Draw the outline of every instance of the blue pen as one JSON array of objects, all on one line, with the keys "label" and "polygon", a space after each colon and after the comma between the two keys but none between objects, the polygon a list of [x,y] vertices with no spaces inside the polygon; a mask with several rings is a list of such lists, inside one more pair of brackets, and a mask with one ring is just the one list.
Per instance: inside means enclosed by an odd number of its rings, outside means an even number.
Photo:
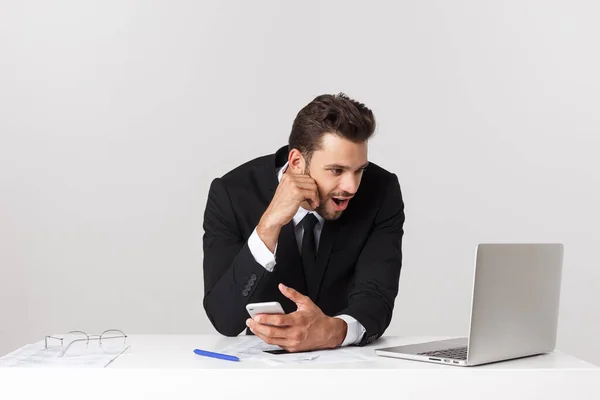
[{"label": "blue pen", "polygon": [[210,357],[226,360],[233,361],[239,361],[239,357],[224,354],[206,351],[204,350],[195,349],[194,352],[195,354]]}]

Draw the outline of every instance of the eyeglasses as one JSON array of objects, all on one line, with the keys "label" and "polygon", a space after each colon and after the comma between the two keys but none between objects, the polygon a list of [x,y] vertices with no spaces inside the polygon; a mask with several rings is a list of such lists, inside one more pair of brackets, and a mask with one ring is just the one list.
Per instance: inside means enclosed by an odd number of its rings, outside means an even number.
[{"label": "eyeglasses", "polygon": [[[78,355],[87,353],[91,348],[112,354],[117,354],[123,352],[126,348],[127,335],[123,331],[115,329],[111,329],[103,332],[99,335],[89,335],[82,331],[71,331],[63,336],[51,336],[49,335],[45,337],[45,349],[56,347],[60,349],[59,354],[62,358],[69,350],[69,354]],[[53,341],[59,341],[61,344],[52,345]]]}]

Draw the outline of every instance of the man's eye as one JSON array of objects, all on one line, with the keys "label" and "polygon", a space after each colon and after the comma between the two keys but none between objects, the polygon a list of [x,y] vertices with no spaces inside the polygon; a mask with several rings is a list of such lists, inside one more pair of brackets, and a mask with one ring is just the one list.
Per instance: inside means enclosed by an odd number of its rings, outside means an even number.
[{"label": "man's eye", "polygon": [[338,169],[332,169],[332,172],[336,175],[340,175],[343,171],[344,170]]}]

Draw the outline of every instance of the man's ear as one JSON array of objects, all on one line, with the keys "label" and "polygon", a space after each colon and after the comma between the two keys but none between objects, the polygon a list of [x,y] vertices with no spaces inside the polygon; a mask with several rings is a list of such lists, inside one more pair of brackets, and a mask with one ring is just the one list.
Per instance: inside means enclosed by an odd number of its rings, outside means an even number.
[{"label": "man's ear", "polygon": [[295,174],[302,174],[305,170],[306,164],[306,160],[302,154],[299,150],[294,148],[289,152],[288,159],[288,170]]}]

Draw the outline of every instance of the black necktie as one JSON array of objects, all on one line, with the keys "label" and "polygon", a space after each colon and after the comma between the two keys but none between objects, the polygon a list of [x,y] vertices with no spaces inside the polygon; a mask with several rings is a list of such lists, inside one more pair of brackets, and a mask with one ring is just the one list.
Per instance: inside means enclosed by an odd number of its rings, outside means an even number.
[{"label": "black necktie", "polygon": [[314,232],[314,228],[318,220],[312,213],[308,213],[301,222],[304,230],[302,242],[302,261],[305,272],[307,282],[313,282],[316,277],[316,245]]}]

